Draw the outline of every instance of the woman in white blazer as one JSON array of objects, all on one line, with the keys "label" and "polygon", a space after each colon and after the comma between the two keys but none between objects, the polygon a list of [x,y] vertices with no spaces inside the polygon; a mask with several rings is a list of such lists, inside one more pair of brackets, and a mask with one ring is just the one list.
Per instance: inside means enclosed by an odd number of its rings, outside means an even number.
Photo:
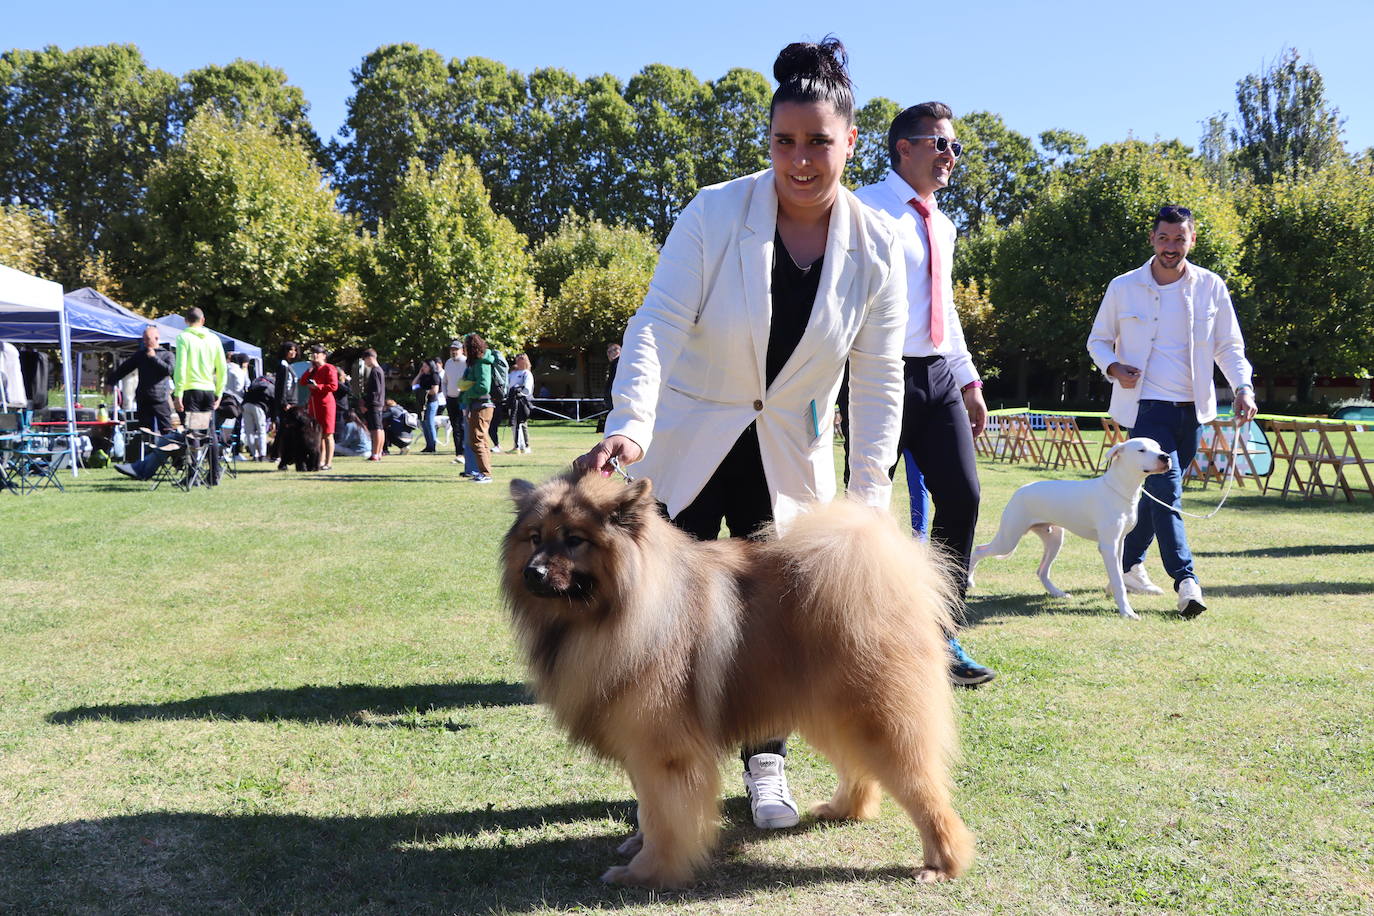
[{"label": "woman in white blazer", "polygon": [[[870,505],[887,510],[901,418],[903,382],[901,353],[906,317],[904,261],[886,217],[860,204],[839,182],[857,137],[845,52],[839,41],[830,37],[820,44],[796,43],[783,50],[773,68],[779,84],[770,108],[770,169],[703,189],[682,212],[663,247],[650,290],[625,332],[604,439],[577,464],[609,475],[612,457],[653,479],[656,495],[676,525],[702,539],[715,539],[723,520],[734,537],[750,536],[770,520],[784,526],[804,503],[835,496],[831,414],[846,362],[851,366],[851,494]],[[783,742],[746,750],[746,786],[759,827],[791,827],[798,817],[782,774]]]}]

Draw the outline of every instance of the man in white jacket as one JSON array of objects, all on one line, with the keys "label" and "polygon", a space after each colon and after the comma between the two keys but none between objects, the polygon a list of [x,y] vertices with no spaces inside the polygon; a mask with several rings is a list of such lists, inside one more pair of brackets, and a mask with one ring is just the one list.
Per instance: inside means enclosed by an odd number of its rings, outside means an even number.
[{"label": "man in white jacket", "polygon": [[1196,241],[1195,221],[1189,209],[1171,203],[1160,209],[1149,237],[1155,255],[1141,267],[1112,280],[1097,314],[1087,345],[1090,356],[1113,384],[1109,414],[1135,437],[1154,438],[1173,459],[1170,473],[1148,477],[1144,490],[1173,509],[1163,507],[1142,493],[1136,526],[1125,538],[1122,561],[1128,592],[1162,594],[1146,575],[1142,564],[1151,541],[1157,538],[1163,566],[1174,581],[1180,615],[1191,619],[1206,609],[1181,517],[1182,475],[1192,462],[1200,442],[1201,426],[1215,418],[1218,407],[1211,366],[1216,363],[1234,391],[1234,416],[1245,422],[1256,414],[1251,368],[1227,287],[1218,275],[1188,262],[1187,255]]}]

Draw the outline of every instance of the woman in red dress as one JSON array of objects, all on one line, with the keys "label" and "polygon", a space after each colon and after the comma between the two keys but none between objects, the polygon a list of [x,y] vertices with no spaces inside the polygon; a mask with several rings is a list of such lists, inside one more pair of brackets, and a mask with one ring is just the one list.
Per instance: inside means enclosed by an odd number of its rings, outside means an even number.
[{"label": "woman in red dress", "polygon": [[309,390],[308,413],[321,425],[321,451],[320,470],[331,470],[333,458],[336,402],[333,394],[339,386],[339,370],[326,362],[326,350],[321,344],[314,344],[311,349],[309,358],[312,365],[303,375],[301,381]]}]

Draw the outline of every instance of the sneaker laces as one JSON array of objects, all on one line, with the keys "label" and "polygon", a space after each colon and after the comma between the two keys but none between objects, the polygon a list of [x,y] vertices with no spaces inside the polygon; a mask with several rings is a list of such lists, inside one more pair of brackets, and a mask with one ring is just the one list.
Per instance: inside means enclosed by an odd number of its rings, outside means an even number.
[{"label": "sneaker laces", "polygon": [[780,770],[774,771],[770,768],[768,772],[760,774],[751,774],[757,804],[775,804],[788,805],[788,800],[785,778]]}]

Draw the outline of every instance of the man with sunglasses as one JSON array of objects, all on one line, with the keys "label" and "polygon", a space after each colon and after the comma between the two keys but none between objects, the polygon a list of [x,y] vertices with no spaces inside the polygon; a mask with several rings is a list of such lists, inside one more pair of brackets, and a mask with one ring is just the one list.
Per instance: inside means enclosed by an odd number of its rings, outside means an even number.
[{"label": "man with sunglasses", "polygon": [[1180,615],[1193,619],[1206,609],[1181,517],[1181,475],[1190,465],[1199,446],[1202,425],[1216,418],[1218,404],[1211,365],[1217,364],[1234,391],[1234,416],[1245,423],[1256,415],[1251,368],[1226,284],[1219,276],[1186,260],[1196,240],[1195,218],[1188,208],[1168,203],[1156,215],[1149,239],[1155,255],[1142,266],[1110,281],[1086,344],[1090,355],[1113,386],[1109,414],[1135,437],[1154,438],[1172,459],[1170,472],[1147,477],[1144,490],[1173,509],[1160,505],[1142,493],[1137,509],[1137,524],[1124,540],[1122,564],[1129,593],[1162,594],[1145,573],[1143,562],[1151,541],[1157,539],[1164,568],[1174,581]]},{"label": "man with sunglasses", "polygon": [[[963,602],[980,498],[973,442],[986,423],[987,410],[981,392],[982,383],[968,351],[953,300],[951,272],[956,231],[952,222],[937,208],[936,193],[947,186],[962,149],[952,125],[953,112],[942,102],[927,102],[905,109],[893,120],[887,137],[891,169],[883,181],[857,190],[859,200],[895,218],[907,269],[908,316],[904,346],[904,407],[899,451],[907,463],[909,481],[924,479],[924,488],[913,489],[910,497],[924,501],[927,488],[936,508],[929,536],[960,562],[959,597]],[[996,672],[974,661],[950,634],[950,677],[956,685],[975,687],[993,679]]]}]

